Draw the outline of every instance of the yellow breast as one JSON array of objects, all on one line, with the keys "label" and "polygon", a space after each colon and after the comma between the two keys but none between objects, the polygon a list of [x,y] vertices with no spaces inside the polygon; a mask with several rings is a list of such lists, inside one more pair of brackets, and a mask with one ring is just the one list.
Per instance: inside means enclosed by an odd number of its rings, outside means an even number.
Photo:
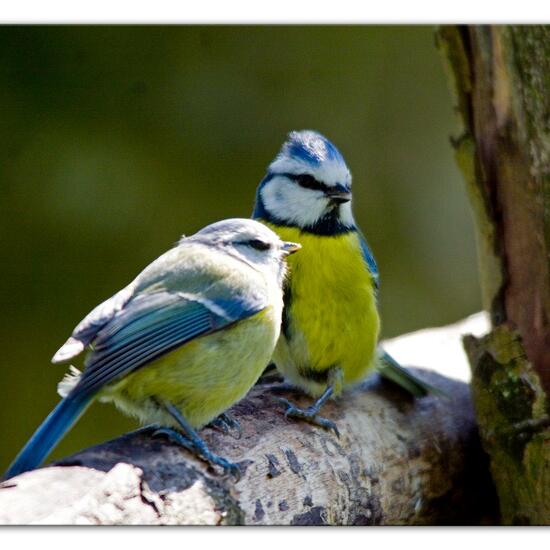
[{"label": "yellow breast", "polygon": [[103,390],[101,400],[112,401],[127,414],[138,417],[143,424],[156,423],[166,426],[175,426],[173,419],[158,407],[154,401],[168,401],[177,407],[192,427],[201,427],[244,397],[257,380],[268,363],[279,334],[280,315],[274,313],[274,308],[270,306],[257,314],[220,331],[198,338],[128,375],[120,381]]},{"label": "yellow breast", "polygon": [[303,246],[298,254],[289,257],[290,276],[289,287],[285,301],[285,315],[286,323],[274,359],[280,369],[293,381],[311,393],[319,394],[323,385],[308,379],[307,371],[321,372],[335,366],[341,367],[344,375],[344,384],[355,382],[364,377],[373,364],[373,358],[378,339],[380,324],[372,278],[363,259],[358,235],[354,232],[332,237],[307,234],[295,228],[279,227],[268,224],[282,239],[298,242]]}]

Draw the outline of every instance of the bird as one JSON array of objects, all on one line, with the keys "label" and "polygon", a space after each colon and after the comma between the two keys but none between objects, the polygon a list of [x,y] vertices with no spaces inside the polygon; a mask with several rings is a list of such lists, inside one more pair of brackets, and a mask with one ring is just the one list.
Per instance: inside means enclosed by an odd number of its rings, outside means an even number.
[{"label": "bird", "polygon": [[378,346],[380,319],[378,306],[379,274],[376,261],[365,238],[355,222],[352,210],[352,176],[342,155],[333,143],[315,130],[291,131],[257,188],[252,218],[264,223],[283,239],[288,239],[303,245],[300,254],[288,259],[290,273],[284,288],[284,306],[281,335],[274,353],[273,362],[289,383],[317,400],[310,408],[302,409],[283,398],[287,416],[302,419],[339,433],[335,423],[319,415],[322,405],[330,398],[339,397],[343,388],[363,380],[375,368],[385,377],[400,385],[414,396],[422,396],[433,388],[415,377]]},{"label": "bird", "polygon": [[55,446],[95,399],[113,403],[118,409],[145,424],[151,423],[158,427],[155,435],[168,437],[211,464],[222,468],[224,473],[239,478],[239,466],[213,453],[195,431],[220,417],[223,425],[225,411],[244,396],[255,383],[269,361],[280,333],[283,304],[282,287],[286,271],[286,257],[301,248],[299,244],[283,241],[264,225],[253,220],[236,218],[216,222],[187,237],[183,236],[175,246],[151,263],[128,285],[92,310],[76,327],[69,338],[53,357],[52,363],[65,363],[87,351],[82,372],[73,367],[57,387],[62,399],[36,431],[8,469],[4,478],[9,478],[39,466]]}]

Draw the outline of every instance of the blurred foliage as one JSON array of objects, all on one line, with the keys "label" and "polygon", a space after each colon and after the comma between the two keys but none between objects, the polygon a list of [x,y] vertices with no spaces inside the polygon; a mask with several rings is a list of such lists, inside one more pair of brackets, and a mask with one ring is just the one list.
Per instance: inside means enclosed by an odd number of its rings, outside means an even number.
[{"label": "blurred foliage", "polygon": [[[174,243],[181,233],[191,233],[215,219],[250,215],[255,187],[289,130],[311,128],[321,131],[341,149],[354,175],[354,212],[378,259],[382,279],[381,306],[385,337],[427,326],[451,322],[480,308],[473,236],[467,204],[447,139],[453,128],[453,113],[441,63],[430,27],[262,27],[186,26],[116,27],[73,26],[69,27],[0,27],[0,220],[2,279],[0,298],[2,353],[0,418],[1,472],[58,399],[55,390],[64,368],[48,364],[51,356],[90,309],[130,281],[138,271]],[[57,457],[114,436],[136,425],[109,406],[95,404],[56,450]]]}]

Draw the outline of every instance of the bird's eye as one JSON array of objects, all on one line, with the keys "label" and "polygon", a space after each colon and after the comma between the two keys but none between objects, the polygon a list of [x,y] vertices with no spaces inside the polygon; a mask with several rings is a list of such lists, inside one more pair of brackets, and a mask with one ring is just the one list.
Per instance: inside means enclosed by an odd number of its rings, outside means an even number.
[{"label": "bird's eye", "polygon": [[320,182],[312,176],[308,174],[302,174],[295,177],[296,183],[302,187],[309,189],[318,190],[325,190],[326,186]]},{"label": "bird's eye", "polygon": [[269,249],[270,248],[270,244],[266,242],[259,239],[255,239],[248,241],[248,245],[254,249],[264,251]]}]

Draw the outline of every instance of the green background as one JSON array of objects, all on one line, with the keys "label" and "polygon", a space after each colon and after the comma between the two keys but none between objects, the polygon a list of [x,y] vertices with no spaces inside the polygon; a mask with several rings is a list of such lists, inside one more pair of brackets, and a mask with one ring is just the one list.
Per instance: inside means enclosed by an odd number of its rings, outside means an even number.
[{"label": "green background", "polygon": [[[49,360],[77,323],[92,307],[128,283],[142,268],[172,245],[182,233],[191,233],[211,222],[223,218],[250,215],[256,185],[290,129],[314,128],[329,137],[343,153],[354,176],[354,212],[380,264],[383,336],[387,337],[428,326],[452,322],[480,308],[472,225],[461,179],[448,140],[454,128],[453,111],[442,63],[434,44],[433,27],[93,27],[0,27],[0,249],[2,262],[0,404],[1,472],[57,401],[56,386],[65,368],[51,365]],[[94,405],[55,451],[57,457],[114,436],[136,426],[109,405]]]}]

